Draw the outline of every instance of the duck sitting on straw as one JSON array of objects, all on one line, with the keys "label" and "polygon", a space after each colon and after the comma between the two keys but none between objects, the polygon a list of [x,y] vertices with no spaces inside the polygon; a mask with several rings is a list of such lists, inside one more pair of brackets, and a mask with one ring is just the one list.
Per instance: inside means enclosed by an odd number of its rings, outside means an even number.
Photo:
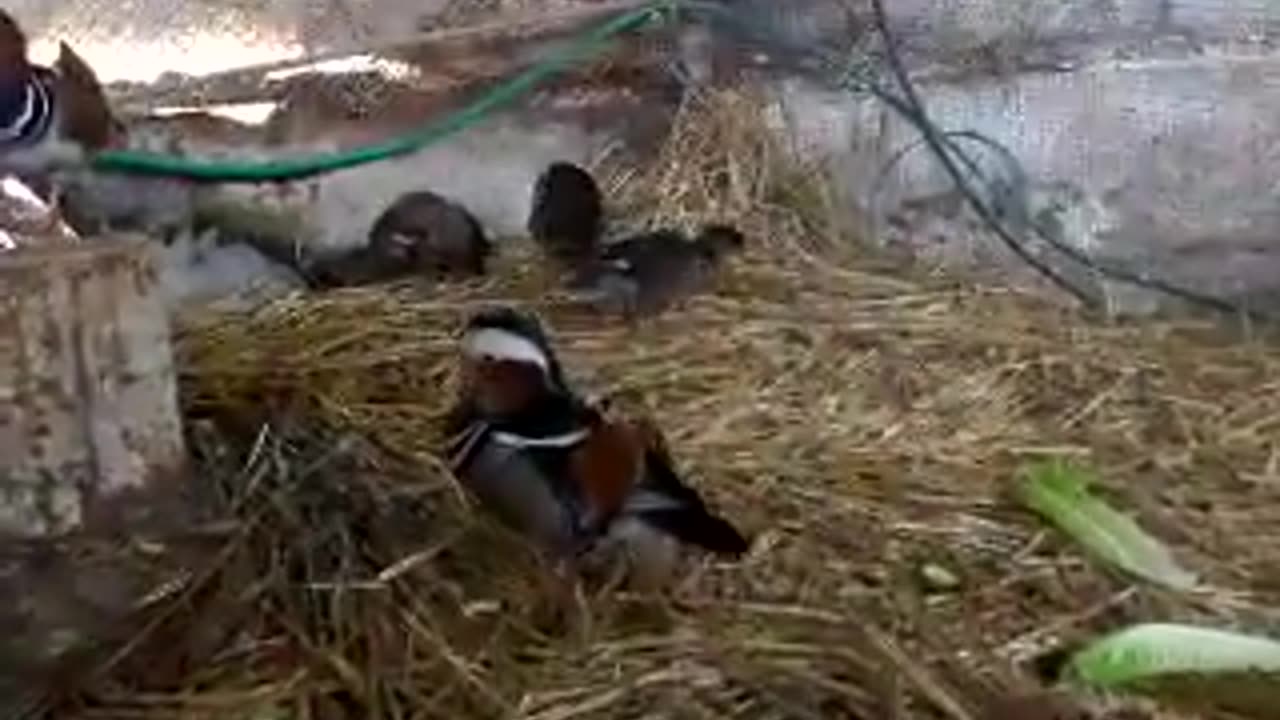
[{"label": "duck sitting on straw", "polygon": [[664,228],[640,233],[609,243],[601,243],[604,228],[602,194],[590,173],[577,165],[561,161],[548,166],[535,183],[527,226],[532,238],[543,250],[548,259],[570,270],[569,287],[575,298],[603,312],[630,319],[660,313],[680,300],[706,288],[723,259],[745,247],[744,235],[734,227],[722,224],[708,224],[693,239],[676,229]]},{"label": "duck sitting on straw", "polygon": [[670,577],[682,543],[724,556],[737,557],[747,552],[750,544],[736,527],[710,510],[698,492],[681,480],[661,432],[646,419],[631,421],[610,417],[602,407],[584,401],[570,388],[541,323],[535,316],[505,306],[476,313],[467,324],[461,338],[462,383],[460,397],[445,428],[451,440],[449,454],[452,471],[485,507],[551,557],[556,577],[572,576],[581,561],[624,558],[633,583],[654,588]]},{"label": "duck sitting on straw", "polygon": [[484,275],[493,245],[478,219],[461,204],[431,191],[419,190],[403,194],[384,210],[371,227],[366,245],[336,257],[322,258],[301,270],[313,287],[323,288],[371,283],[412,276],[433,279],[461,279]]}]

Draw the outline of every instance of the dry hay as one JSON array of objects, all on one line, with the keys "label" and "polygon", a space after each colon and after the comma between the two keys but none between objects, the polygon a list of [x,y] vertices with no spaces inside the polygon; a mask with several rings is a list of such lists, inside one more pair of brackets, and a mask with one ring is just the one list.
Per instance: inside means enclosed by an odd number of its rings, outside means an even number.
[{"label": "dry hay", "polygon": [[[1216,339],[1208,329],[1155,323],[1133,328],[1088,324],[1072,312],[1004,289],[951,285],[884,271],[832,238],[819,172],[796,166],[768,140],[753,99],[729,92],[688,109],[662,158],[615,183],[625,214],[685,222],[716,218],[740,220],[756,243],[713,293],[633,329],[601,321],[559,302],[526,253],[512,252],[492,279],[462,287],[370,289],[287,299],[248,315],[204,316],[186,323],[179,342],[183,394],[214,520],[230,520],[223,549],[146,613],[134,643],[114,656],[79,699],[93,698],[93,717],[186,718],[952,718],[979,717],[986,696],[1034,687],[1025,661],[1052,645],[1140,619],[1273,622],[1261,608],[1280,606],[1275,564],[1280,551],[1280,352]],[[578,384],[594,392],[620,392],[655,410],[684,469],[713,502],[755,536],[755,552],[737,565],[694,560],[668,599],[599,596],[588,634],[563,633],[548,625],[527,554],[469,508],[434,456],[436,423],[451,397],[453,337],[464,315],[486,302],[518,302],[541,310]],[[1223,592],[1190,600],[1133,585],[1089,560],[1010,499],[1008,484],[1024,461],[1048,454],[1082,457],[1101,470],[1107,492]],[[948,569],[958,585],[942,589],[920,579],[926,563]]]}]

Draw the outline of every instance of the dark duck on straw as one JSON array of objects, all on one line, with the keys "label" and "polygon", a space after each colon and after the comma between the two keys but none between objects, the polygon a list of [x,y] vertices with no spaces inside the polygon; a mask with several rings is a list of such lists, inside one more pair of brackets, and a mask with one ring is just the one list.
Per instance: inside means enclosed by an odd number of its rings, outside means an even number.
[{"label": "dark duck on straw", "polygon": [[573,163],[558,161],[549,165],[536,179],[532,192],[530,212],[527,221],[527,229],[532,239],[549,258],[570,268],[576,268],[595,254],[604,228],[604,214],[602,194],[595,180],[589,172]]},{"label": "dark duck on straw", "polygon": [[304,269],[304,273],[315,287],[329,287],[377,282],[412,276],[434,279],[459,279],[483,275],[492,250],[492,243],[477,219],[463,205],[426,190],[406,193],[393,202],[375,221],[369,232],[367,245],[349,253],[321,260]]},{"label": "dark duck on straw", "polygon": [[726,225],[706,225],[693,240],[676,230],[664,229],[640,234],[606,245],[579,282],[580,295],[601,310],[629,318],[660,312],[679,300],[705,289],[724,257],[743,248],[744,238],[740,231]]},{"label": "dark duck on straw", "polygon": [[35,65],[28,61],[26,36],[16,21],[6,12],[0,10],[0,170],[17,175],[25,181],[42,184],[43,176],[52,170],[82,165],[87,155],[116,144],[123,135],[123,127],[113,115],[94,71],[67,45],[62,42],[58,59],[52,68]]},{"label": "dark duck on straw", "polygon": [[462,482],[492,513],[533,542],[564,571],[596,551],[622,550],[630,560],[631,580],[653,586],[667,579],[682,542],[717,554],[737,557],[749,550],[748,541],[730,523],[713,513],[698,493],[680,478],[660,432],[646,421],[627,421],[610,417],[599,407],[586,402],[567,386],[563,370],[538,319],[506,306],[473,315],[461,338],[462,392],[448,422],[451,467]]}]

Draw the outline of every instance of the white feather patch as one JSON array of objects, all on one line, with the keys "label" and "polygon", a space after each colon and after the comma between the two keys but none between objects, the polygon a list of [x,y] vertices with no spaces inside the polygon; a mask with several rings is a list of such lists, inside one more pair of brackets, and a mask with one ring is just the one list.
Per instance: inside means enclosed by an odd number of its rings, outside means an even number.
[{"label": "white feather patch", "polygon": [[559,435],[540,437],[531,437],[514,433],[496,431],[491,435],[494,441],[507,446],[519,448],[540,447],[555,447],[562,448],[574,446],[586,439],[589,430],[582,429]]},{"label": "white feather patch", "polygon": [[519,362],[537,365],[545,372],[550,370],[547,354],[535,343],[515,333],[495,328],[484,328],[467,334],[463,341],[463,352],[470,357]]},{"label": "white feather patch", "polygon": [[624,513],[640,513],[681,508],[681,503],[668,495],[646,488],[638,488],[628,496],[624,505]]}]

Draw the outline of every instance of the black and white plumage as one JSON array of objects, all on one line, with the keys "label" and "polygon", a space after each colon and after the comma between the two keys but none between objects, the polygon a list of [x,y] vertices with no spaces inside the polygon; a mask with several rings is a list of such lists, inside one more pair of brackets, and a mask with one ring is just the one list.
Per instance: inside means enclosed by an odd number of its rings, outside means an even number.
[{"label": "black and white plumage", "polygon": [[508,307],[479,313],[471,319],[462,337],[463,394],[451,413],[447,429],[454,440],[449,454],[454,471],[487,508],[555,557],[570,561],[602,546],[619,545],[632,557],[633,572],[656,582],[669,571],[680,542],[735,557],[747,551],[749,542],[729,523],[711,512],[699,494],[679,478],[661,435],[649,424],[618,420],[579,398],[565,382],[564,374],[539,322],[532,316]]},{"label": "black and white plumage", "polygon": [[551,259],[572,265],[592,257],[597,250],[604,228],[604,210],[602,194],[595,180],[588,171],[573,163],[558,161],[549,165],[536,179],[532,193],[530,211],[526,226],[531,237]]},{"label": "black and white plumage", "polygon": [[0,151],[8,152],[20,148],[27,148],[37,144],[48,135],[54,124],[54,110],[52,86],[53,80],[52,73],[45,68],[32,68],[26,73],[6,73],[0,80]]},{"label": "black and white plumage", "polygon": [[604,311],[631,317],[657,313],[679,300],[699,291],[709,282],[724,257],[743,248],[745,238],[737,229],[724,225],[707,225],[693,240],[676,230],[665,229],[639,234],[605,246],[594,263],[583,272],[575,282],[579,295]]},{"label": "black and white plumage", "polygon": [[51,135],[55,122],[55,113],[53,91],[54,77],[51,70],[32,65],[27,59],[27,40],[20,26],[9,14],[0,10],[0,153],[10,155],[21,150],[29,150]]}]

